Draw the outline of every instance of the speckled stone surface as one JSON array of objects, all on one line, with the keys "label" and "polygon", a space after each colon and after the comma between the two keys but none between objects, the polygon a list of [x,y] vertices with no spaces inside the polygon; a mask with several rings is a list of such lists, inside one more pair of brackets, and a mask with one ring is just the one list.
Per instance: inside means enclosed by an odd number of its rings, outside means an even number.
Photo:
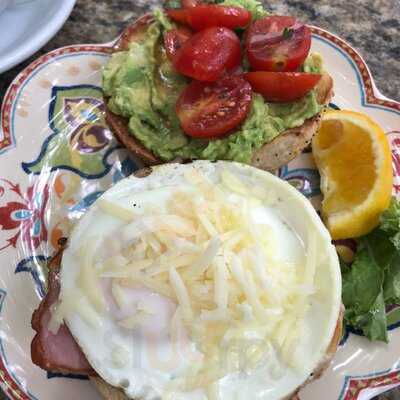
[{"label": "speckled stone surface", "polygon": [[[288,0],[284,1],[263,1],[273,13],[295,15],[308,23],[319,26],[339,35],[360,51],[370,68],[380,91],[388,97],[400,101],[400,0]],[[62,46],[81,43],[102,43],[112,40],[130,21],[162,2],[157,0],[78,0],[70,17],[59,33],[42,49],[25,62],[0,76],[0,101],[9,85],[17,74],[32,61],[40,55]],[[400,400],[400,392],[394,392],[378,400]],[[5,399],[0,392],[0,399]]]},{"label": "speckled stone surface", "polygon": [[[290,14],[295,15],[307,22],[321,27],[339,35],[360,51],[370,67],[378,87],[383,94],[396,100],[400,100],[400,0],[288,0],[284,1],[263,1],[272,12],[283,14]],[[19,71],[31,61],[41,54],[62,46],[77,43],[102,43],[112,40],[133,19],[153,7],[160,4],[161,0],[78,0],[70,17],[59,33],[40,51],[21,65],[2,75],[0,79],[0,101],[8,86]]]}]

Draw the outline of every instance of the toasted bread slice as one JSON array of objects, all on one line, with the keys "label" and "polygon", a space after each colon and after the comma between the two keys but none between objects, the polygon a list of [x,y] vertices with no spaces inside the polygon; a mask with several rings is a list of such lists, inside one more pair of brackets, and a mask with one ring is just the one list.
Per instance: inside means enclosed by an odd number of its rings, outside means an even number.
[{"label": "toasted bread slice", "polygon": [[[252,165],[261,169],[272,171],[286,164],[295,158],[310,144],[313,137],[319,128],[321,117],[321,112],[312,118],[307,120],[299,127],[287,130],[282,133],[273,140],[254,152],[251,163]],[[324,105],[329,104],[330,100],[333,96],[333,80],[328,74],[324,74],[321,79],[316,88],[317,94],[317,100],[319,104]]]},{"label": "toasted bread slice", "polygon": [[[266,170],[274,170],[286,164],[300,154],[309,144],[313,136],[319,127],[321,113],[306,121],[302,126],[284,131],[279,136],[256,151],[252,157],[251,164],[256,167]],[[128,120],[111,112],[107,106],[107,98],[106,101],[106,122],[117,139],[121,143],[132,153],[142,161],[144,165],[153,165],[160,164],[163,162],[130,133],[128,126]],[[149,24],[154,21],[152,14],[146,14],[135,22],[125,30],[114,46],[115,52],[129,49],[129,43],[141,40],[145,33]],[[328,74],[324,74],[316,88],[317,94],[317,100],[320,105],[327,105],[333,95],[333,80]]]}]

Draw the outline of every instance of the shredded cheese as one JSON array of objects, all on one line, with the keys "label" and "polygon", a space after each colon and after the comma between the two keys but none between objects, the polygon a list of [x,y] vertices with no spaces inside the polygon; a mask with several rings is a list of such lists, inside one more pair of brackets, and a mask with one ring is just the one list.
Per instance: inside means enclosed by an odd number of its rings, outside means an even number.
[{"label": "shredded cheese", "polygon": [[126,318],[119,320],[118,323],[119,326],[129,329],[134,329],[143,324],[149,316],[150,315],[146,312],[142,310],[138,311],[134,314]]},{"label": "shredded cheese", "polygon": [[[100,210],[124,222],[121,228],[122,245],[112,245],[112,253],[96,270],[94,262],[95,245],[84,245],[79,285],[95,308],[90,310],[84,306],[80,311],[88,323],[96,324],[96,313],[103,310],[104,302],[99,285],[99,278],[112,279],[111,291],[116,304],[122,310],[128,304],[124,288],[142,286],[172,299],[178,304],[170,325],[171,341],[178,341],[180,325],[185,324],[207,360],[217,360],[222,347],[229,349],[251,329],[252,334],[269,344],[273,343],[281,358],[290,366],[298,362],[293,354],[294,344],[302,334],[304,327],[300,322],[307,309],[307,299],[314,289],[314,280],[317,263],[317,237],[313,229],[309,228],[307,244],[307,256],[298,264],[291,264],[276,258],[276,241],[272,227],[256,222],[251,216],[251,209],[263,203],[271,204],[277,197],[266,188],[252,187],[226,169],[221,174],[219,183],[212,182],[197,171],[193,170],[184,176],[193,187],[189,191],[178,190],[172,195],[165,208],[148,208],[140,215],[102,198],[98,203]],[[227,372],[211,362],[205,370],[201,363],[191,377],[183,383],[187,388],[210,384]],[[134,313],[118,321],[119,325],[127,329],[135,329],[146,321],[156,311],[139,302]],[[65,310],[53,314],[52,328],[57,330]],[[251,355],[251,366],[259,361],[263,355],[255,348]],[[119,352],[115,349],[115,363],[123,365]],[[211,385],[208,393],[214,392]]]},{"label": "shredded cheese", "polygon": [[226,187],[234,192],[235,192],[244,196],[248,196],[250,191],[248,187],[241,182],[238,178],[229,171],[228,170],[224,170],[221,174],[221,178],[222,182]]},{"label": "shredded cheese", "polygon": [[213,237],[209,242],[204,252],[203,253],[190,268],[193,276],[197,276],[203,274],[211,264],[218,253],[221,243],[220,239],[217,237]]},{"label": "shredded cheese", "polygon": [[198,215],[199,220],[209,235],[213,237],[218,236],[218,231],[208,218],[206,214],[200,213]]},{"label": "shredded cheese", "polygon": [[119,219],[125,222],[130,222],[135,218],[135,214],[133,211],[121,206],[118,204],[105,199],[106,198],[102,198],[96,203],[101,210],[115,218]]},{"label": "shredded cheese", "polygon": [[214,290],[214,299],[215,303],[220,310],[226,310],[228,305],[228,294],[229,286],[227,280],[227,271],[224,259],[221,257],[216,257],[216,272],[214,280],[215,289]]},{"label": "shredded cheese", "polygon": [[162,249],[162,245],[153,234],[149,234],[147,238],[146,238],[148,243],[155,253],[160,253]]},{"label": "shredded cheese", "polygon": [[179,274],[174,267],[169,270],[170,282],[173,288],[183,313],[186,318],[191,319],[193,318],[193,312],[191,307],[189,295],[186,288],[185,284]]},{"label": "shredded cheese", "polygon": [[105,260],[100,269],[104,270],[111,269],[116,269],[121,268],[125,266],[129,263],[129,260],[121,254],[117,254],[117,255],[112,256]]},{"label": "shredded cheese", "polygon": [[180,306],[178,305],[175,311],[171,320],[169,333],[170,335],[171,340],[173,343],[177,343],[179,339],[179,329],[181,322],[181,313]]},{"label": "shredded cheese", "polygon": [[112,283],[111,289],[113,297],[118,307],[121,309],[128,304],[128,302],[125,295],[123,290],[119,283],[115,280]]},{"label": "shredded cheese", "polygon": [[176,268],[180,268],[191,265],[196,259],[196,254],[181,254],[167,260],[160,260],[160,265],[155,265],[147,269],[146,272],[147,276],[153,276],[159,274],[163,272],[168,272],[171,264]]},{"label": "shredded cheese", "polygon": [[77,297],[74,310],[76,310],[81,317],[87,324],[95,329],[97,329],[101,326],[101,322],[99,314],[86,300],[79,294]]},{"label": "shredded cheese", "polygon": [[231,320],[233,315],[231,311],[225,308],[225,309],[219,308],[221,309],[215,309],[210,311],[208,310],[202,310],[200,315],[200,319],[203,321],[214,321],[218,322],[223,321],[227,321]]}]

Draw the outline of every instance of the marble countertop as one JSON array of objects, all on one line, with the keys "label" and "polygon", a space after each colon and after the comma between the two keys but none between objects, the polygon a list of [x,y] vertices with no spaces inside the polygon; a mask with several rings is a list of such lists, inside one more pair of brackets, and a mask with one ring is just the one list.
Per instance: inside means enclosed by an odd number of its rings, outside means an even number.
[{"label": "marble countertop", "polygon": [[[369,66],[376,81],[378,87],[383,94],[396,100],[400,100],[400,11],[399,0],[320,0],[308,1],[304,0],[268,1],[263,0],[267,7],[274,13],[295,15],[307,22],[321,27],[339,35],[359,50]],[[112,40],[131,20],[147,11],[153,6],[160,4],[162,0],[78,0],[70,17],[59,33],[41,50],[24,63],[2,75],[0,81],[0,101],[6,89],[18,72],[41,54],[65,45],[81,43],[102,43]]]},{"label": "marble countertop", "polygon": [[[399,0],[338,0],[334,1],[322,0],[307,1],[303,0],[296,0],[276,1],[263,1],[271,11],[278,14],[285,14],[294,15],[307,22],[321,27],[339,35],[360,51],[367,62],[381,92],[388,97],[400,101],[400,13]],[[70,17],[64,26],[54,38],[38,52],[25,62],[0,76],[0,102],[7,88],[16,75],[20,71],[32,61],[40,55],[62,46],[81,43],[101,43],[109,41],[116,37],[121,30],[135,18],[161,2],[157,0],[78,0]],[[379,399],[382,400],[400,400],[398,392]],[[0,392],[0,399],[4,399]]]}]

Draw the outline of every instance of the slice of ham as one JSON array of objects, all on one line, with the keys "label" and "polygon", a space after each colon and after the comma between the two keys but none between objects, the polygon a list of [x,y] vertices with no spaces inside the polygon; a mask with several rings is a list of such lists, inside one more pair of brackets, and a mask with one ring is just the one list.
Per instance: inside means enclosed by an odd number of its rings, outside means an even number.
[{"label": "slice of ham", "polygon": [[96,374],[65,324],[61,325],[57,334],[53,334],[48,327],[51,316],[51,308],[58,300],[60,289],[59,275],[62,253],[62,248],[49,263],[48,291],[37,310],[35,310],[32,316],[32,328],[37,332],[31,344],[31,356],[33,363],[45,370],[67,374],[78,374],[95,376]]}]

